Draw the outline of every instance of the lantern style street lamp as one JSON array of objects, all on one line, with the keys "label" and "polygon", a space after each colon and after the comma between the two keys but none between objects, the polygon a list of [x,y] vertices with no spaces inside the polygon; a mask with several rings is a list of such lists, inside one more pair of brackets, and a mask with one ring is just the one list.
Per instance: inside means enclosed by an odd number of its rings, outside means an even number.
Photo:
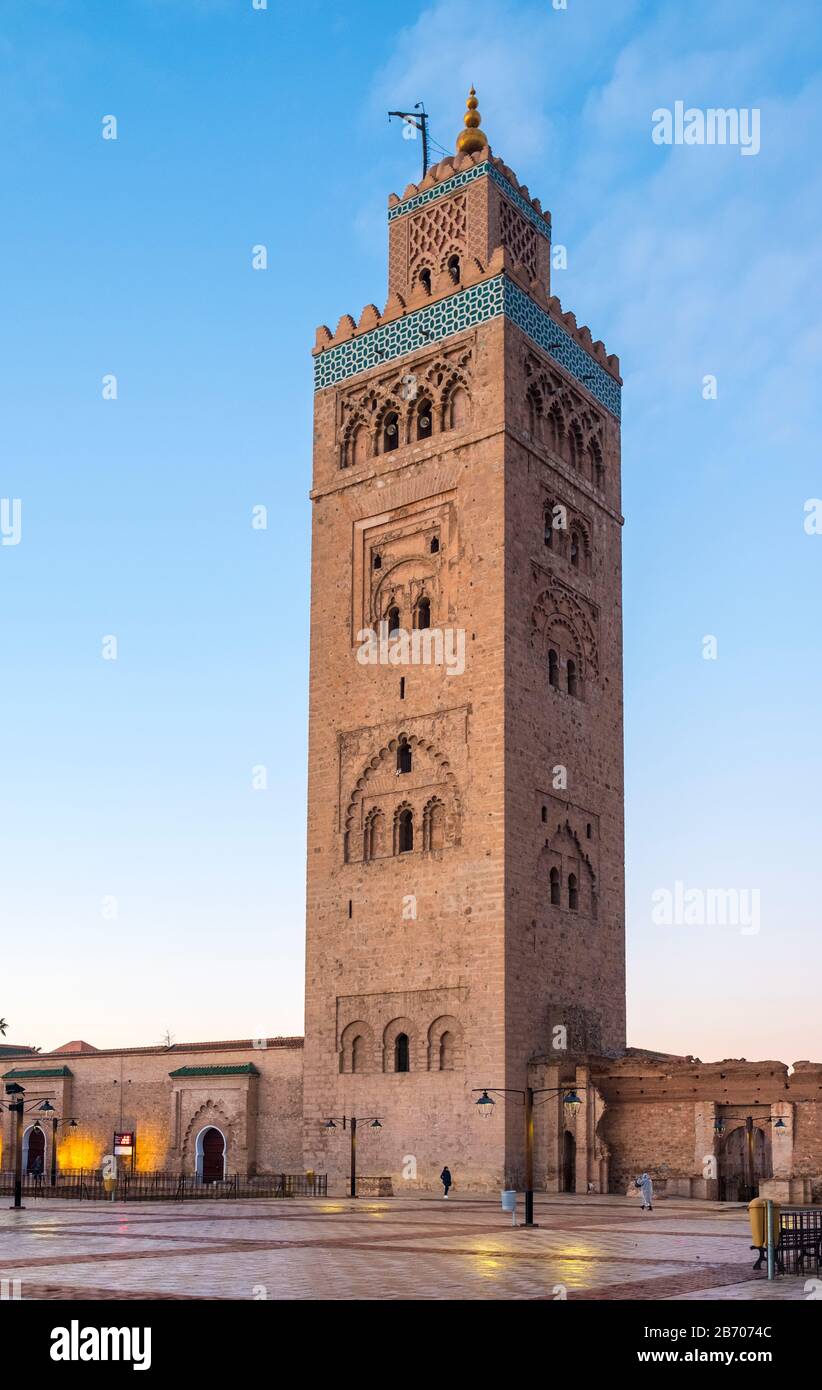
[{"label": "lantern style street lamp", "polygon": [[525,1185],[525,1219],[522,1225],[534,1228],[533,1211],[533,1159],[534,1125],[533,1121],[534,1097],[538,1095],[545,1097],[541,1104],[553,1097],[563,1095],[563,1104],[570,1118],[575,1117],[582,1103],[576,1088],[561,1087],[557,1088],[536,1088],[527,1087],[523,1089],[509,1088],[482,1088],[479,1099],[475,1102],[476,1114],[486,1121],[493,1116],[495,1103],[489,1091],[499,1095],[515,1095],[523,1098],[525,1119],[525,1156],[526,1162]]},{"label": "lantern style street lamp", "polygon": [[78,1128],[78,1121],[73,1118],[67,1120],[59,1118],[47,1099],[38,1108],[39,1112],[44,1112],[51,1117],[52,1131],[51,1157],[50,1168],[50,1185],[53,1189],[56,1185],[57,1169],[57,1136],[58,1128],[65,1125],[72,1129]]},{"label": "lantern style street lamp", "polygon": [[367,1124],[370,1132],[375,1139],[381,1138],[382,1124],[378,1117],[369,1116],[365,1117],[347,1116],[343,1115],[336,1120],[330,1117],[322,1126],[322,1130],[327,1136],[336,1131],[339,1123],[344,1131],[348,1127],[350,1134],[350,1164],[349,1187],[350,1197],[354,1198],[358,1195],[356,1189],[356,1168],[358,1124]]}]

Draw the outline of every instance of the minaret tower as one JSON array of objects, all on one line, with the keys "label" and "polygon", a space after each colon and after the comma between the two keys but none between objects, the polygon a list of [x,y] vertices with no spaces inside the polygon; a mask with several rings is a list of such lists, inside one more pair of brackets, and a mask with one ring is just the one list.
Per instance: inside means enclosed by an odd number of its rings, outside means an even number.
[{"label": "minaret tower", "polygon": [[[388,202],[389,282],[387,303],[317,330],[315,380],[304,1110],[306,1162],[340,1185],[348,1167],[346,1136],[323,1126],[328,1118],[379,1116],[381,1139],[360,1128],[359,1172],[392,1177],[395,1192],[433,1186],[445,1161],[463,1189],[516,1181],[522,1160],[522,1112],[502,1104],[493,1124],[477,1123],[474,1087],[524,1087],[530,1058],[564,1047],[569,1057],[620,1050],[625,1044],[619,363],[551,294],[551,220],[487,143],[473,87],[456,152]],[[551,1155],[539,1181],[553,1182]]]}]

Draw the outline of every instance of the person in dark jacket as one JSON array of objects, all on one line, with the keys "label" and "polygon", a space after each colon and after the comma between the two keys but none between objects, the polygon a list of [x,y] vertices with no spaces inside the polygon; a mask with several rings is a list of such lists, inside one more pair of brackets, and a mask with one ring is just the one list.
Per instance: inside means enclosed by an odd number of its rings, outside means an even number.
[{"label": "person in dark jacket", "polygon": [[449,1190],[452,1185],[453,1181],[449,1168],[445,1165],[440,1176],[440,1180],[443,1184],[444,1188],[444,1199],[448,1199],[449,1194]]}]

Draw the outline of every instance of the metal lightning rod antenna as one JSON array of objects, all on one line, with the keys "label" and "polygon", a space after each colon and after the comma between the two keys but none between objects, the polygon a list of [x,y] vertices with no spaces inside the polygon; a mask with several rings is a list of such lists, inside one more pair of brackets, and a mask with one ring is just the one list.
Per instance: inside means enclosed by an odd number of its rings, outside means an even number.
[{"label": "metal lightning rod antenna", "polygon": [[397,111],[388,112],[389,120],[393,117],[401,118],[421,132],[422,138],[422,177],[424,178],[428,170],[429,164],[428,129],[428,122],[429,118],[424,108],[424,103],[417,102],[413,112]]}]

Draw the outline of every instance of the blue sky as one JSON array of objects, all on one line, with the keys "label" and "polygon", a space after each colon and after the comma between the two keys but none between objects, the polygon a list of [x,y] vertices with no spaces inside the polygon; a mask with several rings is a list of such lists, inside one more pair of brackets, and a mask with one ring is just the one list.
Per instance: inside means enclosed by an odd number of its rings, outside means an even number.
[{"label": "blue sky", "polygon": [[[385,113],[425,100],[435,140],[451,151],[471,81],[493,146],[553,214],[556,240],[569,249],[553,290],[623,361],[624,393],[625,629],[629,1042],[703,1056],[820,1057],[820,585],[822,537],[804,533],[804,503],[822,493],[819,427],[822,24],[815,0],[778,6],[763,0],[591,0],[408,4],[253,4],[249,0],[4,0],[0,7],[4,308],[0,496],[23,499],[22,541],[0,548],[3,641],[2,875],[3,993],[11,1039],[50,1047],[80,1036],[99,1046],[301,1031],[311,395],[310,352],[316,325],[386,298],[385,197],[418,176],[419,149]],[[681,99],[688,105],[761,109],[761,151],[654,145],[651,112]],[[761,928],[655,925],[651,894],[675,884],[761,890]],[[251,270],[251,246],[268,246],[269,270]],[[252,507],[268,506],[268,530],[251,529]],[[102,400],[104,374],[117,374],[118,400]],[[252,790],[252,767],[268,766],[268,790]],[[118,117],[118,141],[100,138],[105,115]],[[118,660],[102,660],[103,637],[118,637]],[[717,400],[703,400],[702,380],[716,375]],[[717,637],[718,660],[702,659],[707,634]]]}]

